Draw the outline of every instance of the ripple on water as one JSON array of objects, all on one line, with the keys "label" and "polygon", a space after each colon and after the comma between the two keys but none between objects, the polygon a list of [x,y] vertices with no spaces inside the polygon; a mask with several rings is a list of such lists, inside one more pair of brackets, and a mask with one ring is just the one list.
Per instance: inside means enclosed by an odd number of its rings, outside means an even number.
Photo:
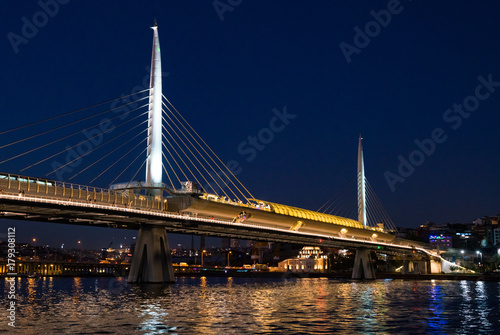
[{"label": "ripple on water", "polygon": [[[189,278],[179,278],[178,284],[170,286],[129,286],[122,279],[106,278],[67,278],[39,279],[28,282],[25,278],[20,280],[16,303],[17,307],[16,322],[18,327],[10,334],[224,334],[351,334],[355,333],[418,334],[493,334],[500,326],[499,316],[500,283],[453,281],[384,281],[358,282],[303,278],[299,279]],[[2,305],[6,307],[7,301],[5,295],[0,298]],[[1,308],[0,317],[5,320],[6,310]],[[0,332],[6,333],[5,324],[1,324]],[[5,292],[5,281],[0,281],[1,289]],[[118,282],[121,288],[118,293],[115,288]]]}]

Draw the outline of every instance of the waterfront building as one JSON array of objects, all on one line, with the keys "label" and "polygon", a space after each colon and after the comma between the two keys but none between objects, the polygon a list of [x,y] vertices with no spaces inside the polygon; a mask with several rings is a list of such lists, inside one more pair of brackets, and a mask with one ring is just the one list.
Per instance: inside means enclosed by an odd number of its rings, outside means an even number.
[{"label": "waterfront building", "polygon": [[301,273],[314,273],[312,272],[323,273],[328,270],[328,258],[319,247],[304,247],[296,258],[287,259],[278,263],[279,271],[288,272],[286,271]]},{"label": "waterfront building", "polygon": [[494,245],[496,246],[500,246],[500,228],[495,228],[494,231]]},{"label": "waterfront building", "polygon": [[452,236],[448,234],[447,235],[445,231],[441,233],[434,233],[430,235],[429,236],[429,242],[433,247],[437,247],[440,250],[445,250],[449,249],[452,245]]},{"label": "waterfront building", "polygon": [[487,216],[479,218],[473,221],[474,225],[473,228],[474,232],[477,236],[478,241],[480,241],[480,247],[490,247],[495,245],[494,240],[494,230],[499,228],[500,214],[493,216]]}]

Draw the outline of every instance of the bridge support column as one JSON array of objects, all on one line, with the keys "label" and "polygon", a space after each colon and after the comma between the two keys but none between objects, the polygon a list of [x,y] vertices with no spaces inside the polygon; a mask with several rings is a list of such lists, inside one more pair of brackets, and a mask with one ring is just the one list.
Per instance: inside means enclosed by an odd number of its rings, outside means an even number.
[{"label": "bridge support column", "polygon": [[438,274],[442,272],[447,272],[444,265],[442,261],[436,260],[430,260],[429,263],[430,272],[428,273],[434,274]]},{"label": "bridge support column", "polygon": [[430,261],[426,260],[406,260],[405,259],[404,264],[402,271],[403,274],[427,274],[431,273],[430,268],[431,270],[431,265]]},{"label": "bridge support column", "polygon": [[352,275],[352,279],[375,279],[375,272],[373,264],[371,260],[370,250],[364,248],[356,249],[356,253]]},{"label": "bridge support column", "polygon": [[166,232],[164,228],[160,226],[148,225],[142,225],[139,231],[137,242],[128,278],[128,283],[171,283],[175,282],[171,256]]}]

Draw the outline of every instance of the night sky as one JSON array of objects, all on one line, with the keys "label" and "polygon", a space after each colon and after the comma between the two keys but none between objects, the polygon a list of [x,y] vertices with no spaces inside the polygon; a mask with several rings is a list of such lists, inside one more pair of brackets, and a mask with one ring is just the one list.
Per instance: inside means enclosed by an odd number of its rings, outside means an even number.
[{"label": "night sky", "polygon": [[[49,15],[43,14],[43,1],[4,1],[0,6],[1,51],[0,55],[1,131],[128,94],[147,77],[151,54],[153,16],[157,17],[162,52],[163,92],[223,160],[239,162],[242,170],[238,177],[257,198],[315,210],[356,175],[357,139],[361,133],[364,139],[366,176],[397,226],[414,227],[426,222],[470,222],[476,218],[499,213],[500,119],[500,4],[496,1],[448,1],[444,2],[402,1],[263,1],[259,0],[181,1],[107,1],[47,0]],[[3,221],[0,227],[17,226],[19,243],[36,237],[42,244],[75,246],[78,239],[87,247],[106,247],[110,241],[130,240],[137,232],[54,224]],[[286,126],[252,158],[237,148],[269,125],[274,109],[282,112],[285,108],[290,117]],[[0,171],[16,173],[19,164],[30,164],[29,157],[25,161],[1,164]],[[171,244],[188,243],[191,237],[171,235]],[[42,175],[46,172],[34,169],[29,175]],[[37,22],[36,31],[23,27]],[[88,175],[77,181],[84,184]]]}]

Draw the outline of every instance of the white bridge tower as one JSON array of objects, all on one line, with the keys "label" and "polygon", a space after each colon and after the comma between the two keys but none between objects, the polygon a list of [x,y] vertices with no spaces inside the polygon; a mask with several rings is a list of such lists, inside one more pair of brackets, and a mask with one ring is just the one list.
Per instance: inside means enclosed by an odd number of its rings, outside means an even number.
[{"label": "white bridge tower", "polygon": [[[158,197],[163,197],[162,182],[162,86],[161,58],[158,31],[156,19],[152,28],[154,32],[151,69],[147,143],[146,182],[147,192],[149,196]],[[128,283],[169,283],[175,281],[169,245],[166,232],[164,227],[160,225],[149,225],[143,224],[140,228],[129,274]]]},{"label": "white bridge tower", "polygon": [[[161,59],[160,46],[158,33],[158,29],[156,19],[152,28],[154,32],[153,41],[153,47],[151,64],[149,105],[148,124],[147,150],[146,173],[146,183],[148,187],[160,187],[162,180],[162,82]],[[150,189],[150,195],[160,195],[161,189]]]}]

